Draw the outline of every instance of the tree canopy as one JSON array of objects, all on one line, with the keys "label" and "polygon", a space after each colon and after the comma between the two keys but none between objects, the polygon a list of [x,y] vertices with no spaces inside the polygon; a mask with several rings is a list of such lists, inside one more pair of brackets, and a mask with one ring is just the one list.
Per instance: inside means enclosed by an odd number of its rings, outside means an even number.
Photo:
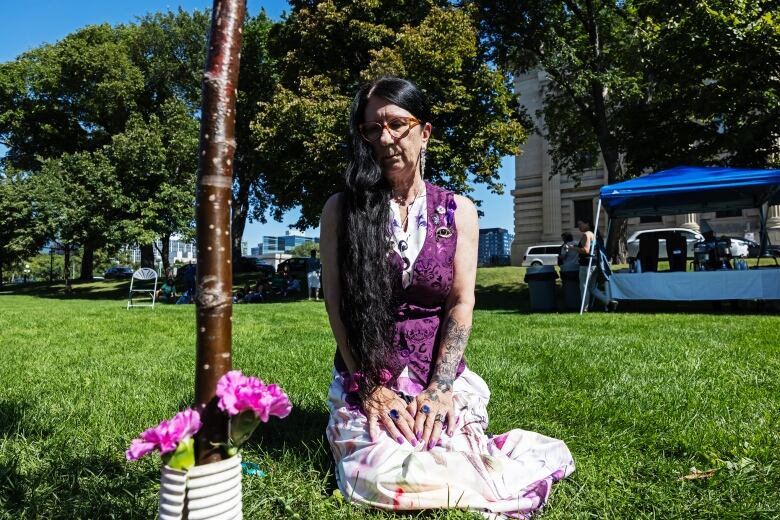
[{"label": "tree canopy", "polygon": [[446,2],[413,1],[409,2],[324,0],[292,3],[293,9],[286,21],[275,29],[272,47],[279,60],[280,82],[271,100],[263,104],[252,126],[259,150],[271,173],[267,177],[266,188],[271,198],[275,218],[295,206],[301,206],[300,227],[316,225],[324,202],[330,194],[340,189],[341,176],[346,164],[345,154],[349,105],[360,84],[385,75],[399,75],[413,80],[428,96],[432,106],[434,131],[428,148],[427,177],[466,195],[473,190],[472,181],[486,183],[493,191],[502,192],[503,186],[497,181],[501,157],[517,153],[525,137],[508,77],[490,63],[480,43],[471,11],[448,6]]}]

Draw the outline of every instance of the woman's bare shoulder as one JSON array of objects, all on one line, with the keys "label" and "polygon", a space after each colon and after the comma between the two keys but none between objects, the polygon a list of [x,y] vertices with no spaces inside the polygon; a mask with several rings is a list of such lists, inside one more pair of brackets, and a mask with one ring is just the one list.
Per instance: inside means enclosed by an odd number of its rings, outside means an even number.
[{"label": "woman's bare shoulder", "polygon": [[321,226],[326,227],[335,225],[338,221],[341,214],[345,195],[343,192],[339,192],[330,196],[323,207],[321,218]]},{"label": "woman's bare shoulder", "polygon": [[456,213],[459,223],[465,223],[478,224],[478,215],[476,207],[472,200],[467,197],[461,195],[455,194],[454,198],[457,208]]}]

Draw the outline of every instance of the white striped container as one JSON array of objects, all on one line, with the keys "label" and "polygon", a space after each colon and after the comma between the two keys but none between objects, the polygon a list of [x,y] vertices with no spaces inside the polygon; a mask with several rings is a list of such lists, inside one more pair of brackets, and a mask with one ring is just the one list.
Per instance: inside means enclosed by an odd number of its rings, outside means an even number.
[{"label": "white striped container", "polygon": [[242,472],[240,454],[218,462],[193,467],[185,471],[172,469],[163,465],[161,478],[159,520],[242,520],[242,488],[241,484]]}]

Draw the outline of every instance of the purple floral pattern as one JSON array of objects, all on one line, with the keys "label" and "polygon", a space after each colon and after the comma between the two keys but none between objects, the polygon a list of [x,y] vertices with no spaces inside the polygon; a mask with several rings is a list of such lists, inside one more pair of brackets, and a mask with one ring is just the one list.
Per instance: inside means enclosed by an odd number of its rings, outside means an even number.
[{"label": "purple floral pattern", "polygon": [[[427,212],[430,220],[434,223],[439,215],[444,215],[444,219],[449,221],[448,228],[450,235],[447,239],[438,238],[436,226],[428,226],[425,241],[413,267],[412,283],[398,295],[401,302],[397,312],[396,327],[398,342],[398,357],[395,364],[394,376],[396,377],[404,367],[408,367],[412,379],[425,386],[429,383],[440,340],[440,327],[443,316],[444,304],[452,287],[454,274],[453,266],[457,242],[457,230],[454,215],[456,205],[453,193],[426,182],[427,204]],[[465,368],[465,362],[461,361],[457,374],[461,374]],[[396,265],[400,266],[399,259],[396,254]]]},{"label": "purple floral pattern", "polygon": [[[432,222],[447,223],[448,236],[443,238],[436,235],[441,226],[426,226],[426,238],[412,267],[413,271],[412,283],[397,295],[400,303],[396,313],[396,324],[395,343],[397,347],[396,359],[388,361],[388,369],[392,374],[391,385],[404,368],[408,367],[412,380],[425,387],[429,383],[437,353],[445,301],[452,287],[454,274],[454,259],[457,243],[457,229],[454,214],[457,207],[453,193],[426,182],[426,213]],[[390,257],[400,277],[403,264],[401,257],[396,253]],[[337,351],[335,361],[336,369],[343,373],[347,369]],[[462,359],[456,374],[461,374],[466,367]]]}]

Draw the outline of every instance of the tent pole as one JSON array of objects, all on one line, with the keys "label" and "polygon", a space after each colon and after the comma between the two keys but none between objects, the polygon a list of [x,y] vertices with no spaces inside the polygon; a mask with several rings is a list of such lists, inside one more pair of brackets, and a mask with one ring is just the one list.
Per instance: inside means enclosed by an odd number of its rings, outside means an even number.
[{"label": "tent pole", "polygon": [[589,292],[588,289],[590,280],[592,263],[593,263],[593,256],[596,246],[597,235],[602,201],[599,196],[596,217],[594,225],[594,238],[591,242],[590,246],[588,266],[584,288],[581,301],[580,314],[581,316],[584,312],[585,302]]},{"label": "tent pole", "polygon": [[763,204],[759,207],[760,227],[760,247],[758,257],[756,264],[757,268],[766,251],[768,244],[767,245],[768,239],[766,225],[767,215],[768,217],[768,211],[765,211],[765,205],[768,209],[768,204]]}]

